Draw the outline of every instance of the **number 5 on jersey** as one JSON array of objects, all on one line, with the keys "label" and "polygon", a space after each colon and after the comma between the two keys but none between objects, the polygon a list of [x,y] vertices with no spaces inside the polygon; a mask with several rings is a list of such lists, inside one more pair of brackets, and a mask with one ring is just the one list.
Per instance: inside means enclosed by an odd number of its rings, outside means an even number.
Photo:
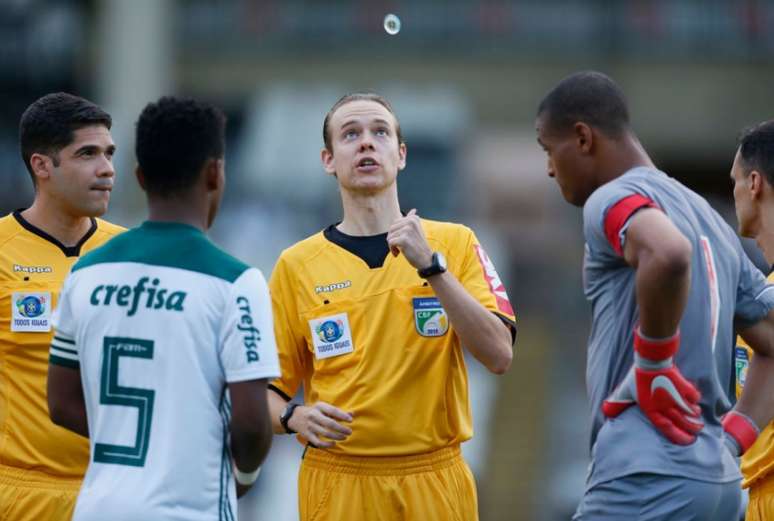
[{"label": "number 5 on jersey", "polygon": [[100,443],[94,443],[94,461],[99,462],[141,467],[144,466],[148,450],[155,394],[154,390],[119,386],[119,369],[121,356],[152,360],[154,352],[154,341],[122,337],[104,337],[103,356],[100,387],[100,404],[117,406],[134,407],[138,408],[138,422],[134,446],[128,446]]}]

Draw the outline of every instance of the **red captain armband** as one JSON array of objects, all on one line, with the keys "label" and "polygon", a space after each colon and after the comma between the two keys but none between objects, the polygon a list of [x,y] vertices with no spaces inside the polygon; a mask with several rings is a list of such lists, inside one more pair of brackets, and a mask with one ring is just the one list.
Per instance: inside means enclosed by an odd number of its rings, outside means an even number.
[{"label": "red captain armband", "polygon": [[604,226],[605,234],[610,244],[618,255],[623,255],[623,249],[621,243],[621,237],[620,233],[626,223],[635,212],[643,208],[660,208],[653,200],[639,194],[633,194],[620,200],[609,209],[605,217]]}]

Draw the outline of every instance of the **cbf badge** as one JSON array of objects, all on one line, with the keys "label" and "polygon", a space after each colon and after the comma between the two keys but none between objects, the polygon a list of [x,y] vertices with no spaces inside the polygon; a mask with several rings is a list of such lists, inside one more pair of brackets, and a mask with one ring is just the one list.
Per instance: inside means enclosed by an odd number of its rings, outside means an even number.
[{"label": "cbf badge", "polygon": [[434,297],[428,297],[426,298],[413,298],[413,305],[415,324],[416,329],[419,334],[426,337],[436,337],[443,336],[448,330],[448,318],[438,298]]},{"label": "cbf badge", "polygon": [[351,335],[351,331],[346,313],[339,314],[310,320],[309,322],[316,359],[322,359],[329,358],[349,353],[353,351],[354,347]]},{"label": "cbf badge", "polygon": [[742,347],[735,347],[735,369],[737,385],[740,391],[745,386],[749,363],[748,351]]},{"label": "cbf badge", "polygon": [[20,292],[16,292],[12,294],[11,305],[12,308],[11,331],[18,332],[49,332],[51,329],[50,319],[51,315],[51,296],[50,292],[32,292],[28,293]]}]

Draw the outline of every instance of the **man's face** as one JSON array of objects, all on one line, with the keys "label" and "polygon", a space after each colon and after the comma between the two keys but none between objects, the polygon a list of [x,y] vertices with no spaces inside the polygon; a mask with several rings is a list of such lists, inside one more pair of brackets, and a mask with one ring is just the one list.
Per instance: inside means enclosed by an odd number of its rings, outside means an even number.
[{"label": "man's face", "polygon": [[58,203],[65,211],[74,216],[96,217],[102,215],[107,211],[114,180],[114,171],[112,161],[115,147],[109,130],[100,124],[81,128],[75,131],[73,141],[58,152],[58,166],[54,165],[52,160],[50,175],[41,184],[40,188],[47,191],[47,195]]},{"label": "man's face", "polygon": [[362,100],[347,103],[338,108],[330,119],[328,129],[332,151],[322,150],[322,158],[325,169],[329,174],[335,174],[342,189],[367,194],[377,193],[394,184],[399,170],[405,168],[406,158],[406,146],[398,143],[396,128],[397,123],[393,115],[378,102]]},{"label": "man's face", "polygon": [[566,201],[576,206],[583,206],[594,189],[589,169],[589,159],[583,155],[578,142],[578,136],[569,131],[565,134],[555,132],[550,128],[545,117],[541,114],[536,121],[537,140],[547,155],[547,170],[548,176],[555,179]]},{"label": "man's face", "polygon": [[751,180],[745,168],[739,152],[737,151],[731,170],[730,176],[732,181],[736,215],[738,220],[739,234],[745,237],[754,237],[758,232],[760,222],[758,204],[753,195],[750,184]]}]

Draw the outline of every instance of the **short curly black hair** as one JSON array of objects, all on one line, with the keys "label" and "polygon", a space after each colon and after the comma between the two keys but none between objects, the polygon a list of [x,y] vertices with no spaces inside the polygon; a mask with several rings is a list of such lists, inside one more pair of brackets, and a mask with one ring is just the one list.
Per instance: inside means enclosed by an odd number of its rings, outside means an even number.
[{"label": "short curly black hair", "polygon": [[774,185],[774,120],[770,120],[747,129],[742,132],[739,138],[739,152],[743,168],[745,175],[749,175],[752,170],[756,170],[765,176],[769,184]]},{"label": "short curly black hair", "polygon": [[622,90],[608,75],[595,71],[581,71],[573,74],[565,78],[549,92],[541,102],[538,109],[538,116],[545,118],[548,128],[556,132],[563,133],[570,130],[576,122],[581,122],[598,129],[610,138],[617,138],[630,128],[628,105]]},{"label": "short curly black hair", "polygon": [[112,125],[112,118],[106,111],[90,101],[78,96],[62,92],[48,94],[36,100],[22,114],[19,125],[19,139],[21,156],[35,184],[35,178],[31,164],[31,155],[36,154],[43,154],[51,157],[56,167],[59,163],[58,153],[73,142],[75,131],[88,126],[104,126],[109,130]]},{"label": "short curly black hair", "polygon": [[145,106],[139,117],[136,127],[135,150],[139,166],[143,173],[146,191],[151,194],[167,197],[187,192],[194,184],[207,160],[223,158],[225,150],[225,134],[226,118],[223,112],[213,105],[189,98],[181,98],[166,96]]}]

